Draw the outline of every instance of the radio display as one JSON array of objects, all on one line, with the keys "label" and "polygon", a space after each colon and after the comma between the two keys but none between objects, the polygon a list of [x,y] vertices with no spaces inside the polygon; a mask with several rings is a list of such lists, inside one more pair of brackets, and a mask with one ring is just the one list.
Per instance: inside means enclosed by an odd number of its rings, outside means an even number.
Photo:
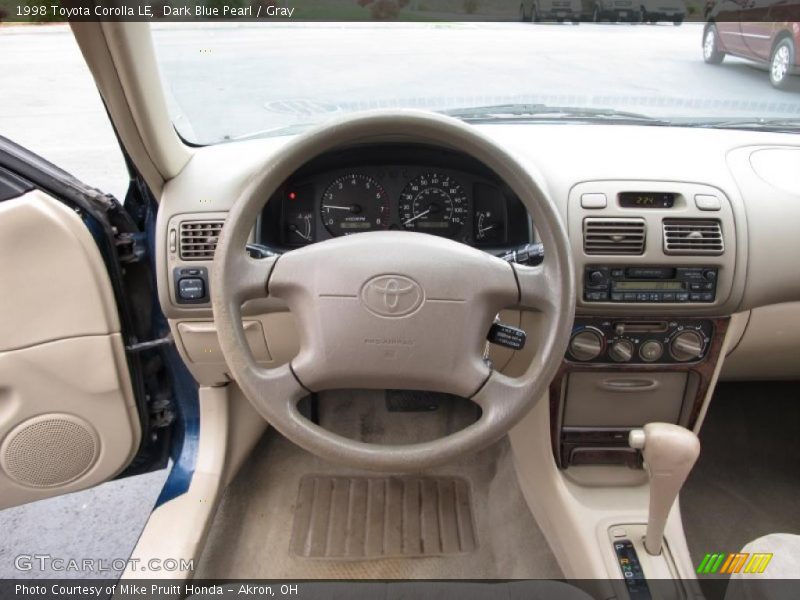
[{"label": "radio display", "polygon": [[640,192],[620,192],[618,195],[619,206],[625,208],[672,208],[675,203],[676,194],[672,193]]},{"label": "radio display", "polygon": [[613,291],[682,291],[686,288],[684,282],[680,281],[617,281],[613,283]]}]

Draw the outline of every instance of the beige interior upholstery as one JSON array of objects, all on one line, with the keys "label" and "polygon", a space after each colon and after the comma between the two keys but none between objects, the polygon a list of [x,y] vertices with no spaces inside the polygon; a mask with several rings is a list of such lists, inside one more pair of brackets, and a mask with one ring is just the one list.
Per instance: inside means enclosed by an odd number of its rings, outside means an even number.
[{"label": "beige interior upholstery", "polygon": [[771,559],[761,558],[758,564],[763,564],[767,560],[766,567],[761,574],[746,573],[747,566],[739,572],[731,575],[724,600],[777,600],[796,596],[797,582],[792,580],[800,579],[800,535],[785,533],[774,533],[756,539],[748,543],[741,549],[741,553],[749,555],[744,565],[747,565],[753,554],[772,554]]},{"label": "beige interior upholstery", "polygon": [[116,307],[109,278],[95,242],[77,214],[58,201],[36,190],[0,204],[0,279],[4,290],[0,297],[0,509],[89,487],[111,478],[127,465],[139,444],[140,427],[130,383]]},{"label": "beige interior upholstery", "polygon": [[797,355],[800,344],[800,302],[788,302],[753,309],[747,313],[748,318],[744,321],[745,325],[741,337],[726,358],[721,375],[722,380],[800,379],[800,360]]}]

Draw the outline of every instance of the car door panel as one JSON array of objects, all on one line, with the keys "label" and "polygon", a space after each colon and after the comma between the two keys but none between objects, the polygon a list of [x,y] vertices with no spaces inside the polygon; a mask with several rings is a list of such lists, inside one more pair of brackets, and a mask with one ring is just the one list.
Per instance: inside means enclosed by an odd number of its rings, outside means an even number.
[{"label": "car door panel", "polygon": [[771,42],[775,23],[770,20],[769,11],[776,0],[750,0],[743,9],[740,27],[743,42],[751,58],[767,61],[771,50]]},{"label": "car door panel", "polygon": [[720,40],[726,52],[737,53],[743,53],[745,48],[739,23],[743,0],[723,0],[715,7],[714,18]]},{"label": "car door panel", "polygon": [[139,447],[141,428],[131,384],[112,285],[100,252],[79,214],[40,190],[35,190],[0,203],[0,357],[0,509],[89,487],[114,477],[127,466]]}]

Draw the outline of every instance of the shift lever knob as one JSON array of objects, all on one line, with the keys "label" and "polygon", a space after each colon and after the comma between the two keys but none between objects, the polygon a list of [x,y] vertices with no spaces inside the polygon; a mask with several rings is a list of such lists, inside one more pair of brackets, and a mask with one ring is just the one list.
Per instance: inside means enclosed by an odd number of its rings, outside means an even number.
[{"label": "shift lever knob", "polygon": [[650,555],[660,555],[662,548],[664,530],[669,513],[689,473],[697,460],[700,449],[699,439],[692,431],[676,425],[664,423],[648,423],[641,429],[632,430],[629,435],[629,444],[632,448],[641,449],[650,482],[650,493],[648,523],[644,542],[645,548]]}]

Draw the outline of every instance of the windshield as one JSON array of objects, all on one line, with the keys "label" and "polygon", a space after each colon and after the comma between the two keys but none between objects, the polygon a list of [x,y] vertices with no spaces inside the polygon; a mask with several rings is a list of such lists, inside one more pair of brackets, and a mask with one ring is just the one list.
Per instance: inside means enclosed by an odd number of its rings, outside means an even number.
[{"label": "windshield", "polygon": [[[655,25],[604,22],[571,24],[529,22],[527,13],[523,22],[302,22],[158,24],[152,27],[157,56],[175,126],[183,138],[192,143],[209,144],[245,138],[293,133],[336,115],[369,108],[420,108],[451,113],[466,119],[497,120],[519,119],[576,122],[607,120],[620,110],[628,117],[652,118],[667,124],[700,125],[725,122],[726,126],[749,126],[762,119],[776,120],[783,130],[793,130],[800,115],[800,96],[796,88],[782,89],[770,84],[769,65],[727,51],[723,65],[704,57],[706,25],[701,22],[685,22],[677,27],[663,15]],[[404,15],[426,17],[423,2],[411,2]],[[657,2],[663,11],[674,5],[686,10],[683,3]],[[346,3],[350,11],[365,10],[353,0]],[[566,11],[576,2],[557,3]]]}]

